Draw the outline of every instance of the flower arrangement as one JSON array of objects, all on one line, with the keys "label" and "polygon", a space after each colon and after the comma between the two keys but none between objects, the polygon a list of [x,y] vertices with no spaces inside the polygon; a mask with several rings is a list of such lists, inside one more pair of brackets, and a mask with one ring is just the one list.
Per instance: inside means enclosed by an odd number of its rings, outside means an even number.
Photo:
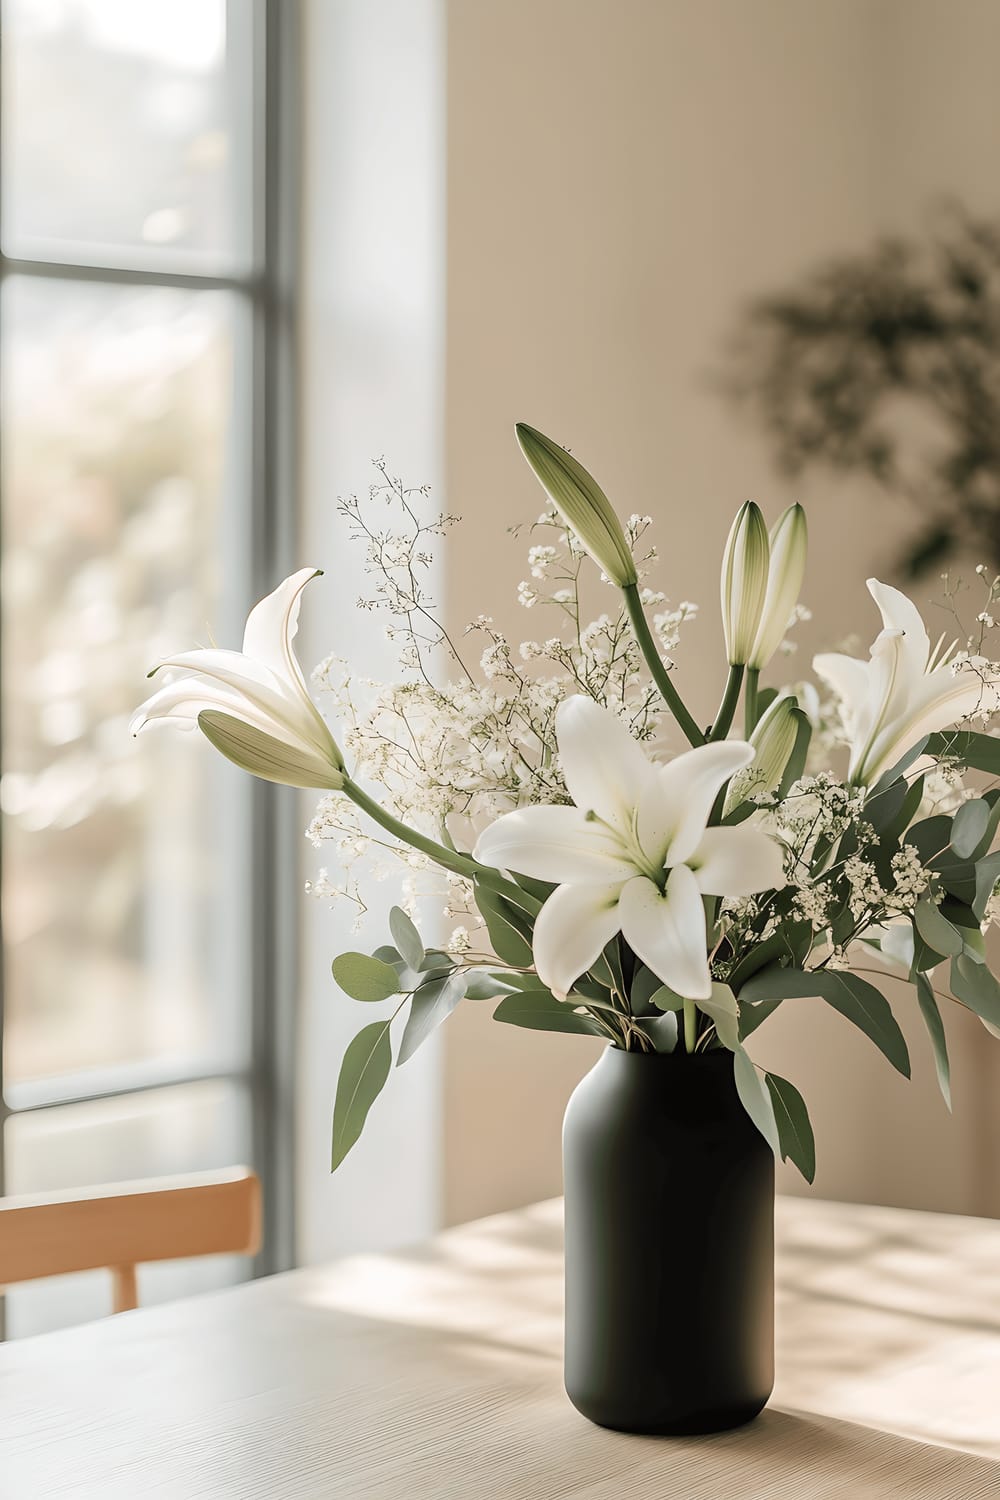
[{"label": "flower arrangement", "polygon": [[[883,623],[867,661],[838,653],[814,658],[815,683],[763,688],[759,681],[797,617],[806,556],[806,515],[794,504],[769,531],[756,504],[746,503],[735,518],[722,558],[721,600],[728,669],[714,722],[702,729],[682,701],[674,657],[695,605],[670,602],[643,581],[657,560],[642,515],[622,524],[599,485],[574,457],[530,426],[518,425],[517,439],[549,502],[531,529],[530,576],[518,589],[522,606],[555,611],[558,629],[516,651],[486,615],[468,628],[483,644],[477,673],[438,623],[426,586],[434,545],[456,518],[428,513],[427,492],[406,490],[383,464],[367,498],[341,501],[345,522],[364,545],[375,588],[361,608],[381,615],[400,650],[401,678],[388,685],[355,680],[343,659],[328,657],[314,675],[343,723],[343,752],[316,706],[293,651],[301,594],[318,569],[299,570],[250,612],[242,650],[192,650],[160,663],[175,676],[137,711],[133,732],[157,722],[197,728],[230,760],[263,779],[325,791],[309,836],[334,841],[345,875],[339,886],[322,876],[318,891],[365,907],[358,867],[378,849],[403,857],[411,879],[441,872],[446,915],[462,919],[444,946],[427,946],[404,905],[391,910],[389,944],[334,959],[333,978],[358,1003],[399,1000],[392,1014],[363,1026],[343,1057],[333,1116],[333,1167],[350,1151],[393,1064],[393,1025],[405,1009],[395,1060],[402,1065],[462,1001],[495,1000],[499,1023],[603,1038],[619,1050],[694,1053],[728,1048],[742,1105],[771,1146],[812,1181],[816,1152],[806,1107],[795,1085],[754,1065],[745,1042],[783,1001],[811,997],[827,1003],[861,1029],[905,1077],[911,1069],[906,1044],[888,1001],[866,973],[912,984],[949,1106],[949,1066],[939,999],[964,1005],[1000,1036],[1000,985],[987,964],[984,935],[998,906],[1000,786],[974,793],[962,780],[968,770],[1000,776],[1000,740],[988,731],[1000,704],[1000,666],[985,649],[1000,582],[979,571],[986,597],[973,633],[932,647],[917,607],[894,587],[868,580]],[[593,561],[617,603],[587,623],[580,580]],[[742,703],[742,738],[733,730]]]}]

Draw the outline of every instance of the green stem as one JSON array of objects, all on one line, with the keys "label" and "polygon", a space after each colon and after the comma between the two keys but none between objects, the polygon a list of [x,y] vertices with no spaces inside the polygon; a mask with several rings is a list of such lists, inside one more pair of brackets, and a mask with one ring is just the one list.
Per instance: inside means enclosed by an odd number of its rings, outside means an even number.
[{"label": "green stem", "polygon": [[342,789],[354,804],[394,837],[425,854],[441,867],[486,886],[534,916],[542,904],[505,878],[496,870],[445,846],[411,828],[389,813],[345,774]]},{"label": "green stem", "polygon": [[748,667],[747,671],[744,704],[744,727],[745,737],[749,738],[758,721],[758,698],[759,668]]},{"label": "green stem", "polygon": [[654,682],[692,747],[705,743],[705,737],[684,704],[664,665],[649,628],[636,583],[622,587],[626,607],[635,637]]},{"label": "green stem", "polygon": [[726,688],[715,720],[709,733],[709,741],[717,741],[725,738],[732,724],[742,684],[745,669],[743,665],[730,665]]},{"label": "green stem", "polygon": [[698,1021],[695,1003],[691,1000],[685,998],[683,1006],[684,1032],[685,1049],[688,1054],[693,1054],[695,1050],[697,1039]]}]

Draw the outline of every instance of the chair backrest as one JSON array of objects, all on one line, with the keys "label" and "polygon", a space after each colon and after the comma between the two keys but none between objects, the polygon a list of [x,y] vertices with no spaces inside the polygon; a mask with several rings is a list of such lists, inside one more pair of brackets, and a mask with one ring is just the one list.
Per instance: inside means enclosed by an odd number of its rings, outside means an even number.
[{"label": "chair backrest", "polygon": [[258,1177],[247,1168],[236,1168],[51,1194],[0,1198],[0,1286],[67,1273],[107,1267],[112,1273],[115,1313],[137,1307],[136,1266],[140,1263],[220,1253],[255,1254],[261,1239],[261,1191]]}]

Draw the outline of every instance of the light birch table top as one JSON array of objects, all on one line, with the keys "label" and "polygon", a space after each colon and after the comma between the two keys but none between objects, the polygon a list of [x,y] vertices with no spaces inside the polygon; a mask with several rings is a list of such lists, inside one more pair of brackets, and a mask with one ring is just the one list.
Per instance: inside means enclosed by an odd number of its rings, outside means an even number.
[{"label": "light birch table top", "polygon": [[455,1229],[413,1252],[364,1256],[0,1347],[0,1497],[4,1500],[168,1500],[328,1500],[629,1500],[629,1496],[691,1500],[882,1500],[997,1500],[1000,1495],[1000,1222],[786,1199],[778,1201],[778,1383],[770,1408],[751,1426],[722,1436],[680,1440],[638,1438],[593,1428],[569,1406],[561,1387],[561,1205],[555,1201]]}]

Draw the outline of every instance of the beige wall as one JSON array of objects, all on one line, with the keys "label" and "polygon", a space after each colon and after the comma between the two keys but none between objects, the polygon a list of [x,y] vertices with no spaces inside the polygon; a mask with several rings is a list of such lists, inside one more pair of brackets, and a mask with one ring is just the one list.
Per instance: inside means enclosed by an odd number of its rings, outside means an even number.
[{"label": "beige wall", "polygon": [[[734,508],[753,496],[773,515],[793,494],[772,472],[761,438],[719,402],[708,379],[739,304],[833,252],[866,245],[877,230],[914,223],[929,194],[949,189],[979,208],[995,206],[1000,130],[990,61],[1000,55],[1000,5],[983,0],[452,0],[448,8],[448,241],[446,439],[448,504],[466,516],[449,553],[449,624],[456,629],[485,608],[521,639],[537,623],[509,602],[524,571],[522,547],[504,536],[504,526],[537,514],[539,495],[512,442],[511,423],[525,418],[575,448],[623,510],[651,511],[656,521],[665,591],[701,601],[704,617],[689,638],[678,681],[700,715],[709,717],[719,690],[718,555]],[[980,1027],[952,1027],[957,1114],[950,1120],[937,1097],[927,1050],[906,991],[898,1011],[913,1039],[915,1081],[908,1087],[843,1019],[808,1000],[789,1005],[760,1033],[759,1058],[798,1083],[811,1107],[820,1150],[816,1192],[830,1196],[1000,1213],[996,1159],[984,1146],[986,1111],[1000,1084],[1000,1060],[983,1052]],[[451,1221],[559,1191],[559,1123],[566,1096],[594,1054],[589,1044],[492,1025],[486,1007],[463,1007],[447,1028],[445,1071],[445,1215]],[[857,487],[812,479],[799,497],[809,506],[813,554],[804,592],[815,619],[802,634],[802,654],[875,624],[863,578],[890,569],[907,513]]]}]

